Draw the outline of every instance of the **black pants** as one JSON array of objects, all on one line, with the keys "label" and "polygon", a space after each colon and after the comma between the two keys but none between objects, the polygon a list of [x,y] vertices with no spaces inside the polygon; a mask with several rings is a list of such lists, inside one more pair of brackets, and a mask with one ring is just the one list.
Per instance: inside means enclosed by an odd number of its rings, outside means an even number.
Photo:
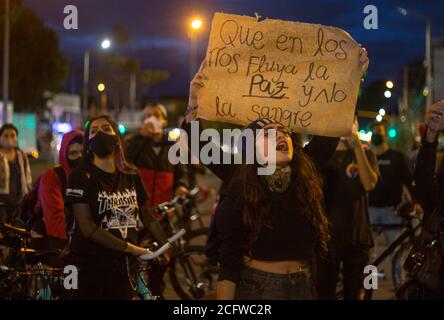
[{"label": "black pants", "polygon": [[67,290],[65,297],[77,300],[131,300],[134,295],[129,279],[127,268],[126,258],[114,258],[90,256],[76,256],[69,259],[78,269],[78,289]]},{"label": "black pants", "polygon": [[355,300],[359,299],[363,292],[364,268],[369,263],[369,247],[358,245],[348,245],[330,244],[328,256],[324,259],[320,259],[318,266],[318,272],[316,281],[316,285],[319,299],[324,300],[336,300],[336,286],[337,286],[341,263],[343,266],[342,270],[343,284],[343,296],[345,300]]},{"label": "black pants", "polygon": [[245,268],[242,273],[240,281],[236,288],[236,300],[310,300],[315,299],[315,289],[311,277],[311,273],[309,269],[300,272],[288,274],[278,274],[266,272],[250,268]]},{"label": "black pants", "polygon": [[149,288],[153,296],[157,296],[161,300],[165,299],[163,294],[165,289],[164,275],[167,270],[168,266],[160,265],[158,263],[154,262],[149,264],[149,269],[148,273],[149,281]]}]

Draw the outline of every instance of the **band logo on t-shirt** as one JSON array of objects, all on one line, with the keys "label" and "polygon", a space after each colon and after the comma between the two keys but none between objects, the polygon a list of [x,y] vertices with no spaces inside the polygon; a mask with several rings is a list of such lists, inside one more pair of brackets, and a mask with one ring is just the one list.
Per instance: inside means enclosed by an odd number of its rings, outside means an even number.
[{"label": "band logo on t-shirt", "polygon": [[99,213],[100,216],[104,215],[101,227],[106,230],[116,230],[120,231],[122,238],[126,240],[129,227],[130,228],[137,228],[137,221],[138,219],[137,214],[138,210],[137,195],[135,188],[130,189],[126,188],[122,191],[114,192],[108,192],[103,190],[98,193]]}]

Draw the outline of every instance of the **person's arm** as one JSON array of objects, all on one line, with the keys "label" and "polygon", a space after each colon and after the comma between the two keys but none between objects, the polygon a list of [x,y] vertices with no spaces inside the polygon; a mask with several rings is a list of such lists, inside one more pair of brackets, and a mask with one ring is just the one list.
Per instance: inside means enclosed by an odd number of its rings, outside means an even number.
[{"label": "person's arm", "polygon": [[71,205],[71,209],[82,234],[85,238],[90,239],[102,246],[102,247],[121,252],[129,253],[136,256],[149,253],[149,250],[139,247],[120,239],[109,232],[101,228],[94,222],[89,205],[85,203],[75,203]]},{"label": "person's arm", "polygon": [[[369,192],[374,189],[378,181],[378,170],[375,162],[374,158],[371,165],[364,150],[361,145],[359,138],[356,133],[353,133],[351,137],[347,139],[349,146],[353,149],[357,164],[358,168],[360,182],[365,191]],[[369,153],[370,155],[374,157],[374,153]]]},{"label": "person's arm", "polygon": [[413,194],[427,213],[435,206],[436,200],[436,191],[437,189],[435,183],[435,170],[437,149],[438,143],[437,138],[432,138],[428,139],[424,137],[419,148],[413,176]]},{"label": "person's arm", "polygon": [[154,213],[145,203],[141,206],[140,211],[140,217],[143,223],[143,224],[150,234],[160,245],[162,245],[166,243],[168,238],[164,231],[163,230],[159,222],[155,219],[154,214]]},{"label": "person's arm", "polygon": [[439,197],[437,194],[438,189],[436,184],[435,175],[436,158],[438,142],[438,133],[440,128],[444,122],[444,99],[432,105],[426,119],[426,123],[427,127],[425,132],[418,152],[416,164],[414,171],[414,193],[426,213],[430,213],[435,206]]},{"label": "person's arm", "polygon": [[[232,158],[232,155],[223,151],[219,146],[210,141],[208,142],[200,141],[200,135],[202,131],[202,126],[200,121],[196,121],[199,126],[199,136],[192,136],[191,131],[191,122],[186,122],[185,119],[181,126],[181,127],[186,133],[188,138],[188,142],[187,144],[189,153],[195,158],[200,159],[199,155],[202,148],[207,145],[211,145],[211,150],[219,149],[219,161],[215,163],[204,164],[210,171],[223,181],[225,181],[231,178],[233,173],[236,166],[235,164],[223,164],[223,160],[226,156]],[[194,150],[191,146],[195,143],[199,147]],[[198,153],[194,153],[195,150]]]},{"label": "person's arm", "polygon": [[[195,116],[198,108],[197,99],[198,92],[204,85],[204,81],[207,79],[204,74],[203,71],[205,67],[205,60],[201,65],[199,70],[190,83],[188,107],[185,114],[185,118],[180,127],[187,133],[188,141],[188,149],[194,158],[199,159],[200,150],[206,145],[208,144],[212,145],[212,150],[219,149],[219,159],[218,164],[215,163],[205,164],[205,166],[223,181],[228,181],[231,177],[234,171],[235,165],[231,164],[227,165],[223,165],[223,159],[227,156],[231,158],[231,154],[225,154],[223,150],[212,142],[204,142],[200,141],[200,137],[202,130],[202,126],[200,120],[196,121]],[[199,137],[192,136],[192,122],[199,127]],[[197,144],[198,146],[197,150],[192,149],[193,142]]]},{"label": "person's arm", "polygon": [[62,192],[62,187],[56,173],[51,169],[46,172],[41,178],[39,186],[39,197],[42,208],[45,226],[47,235],[53,237],[66,240],[67,239],[65,222],[64,203],[64,198]]},{"label": "person's arm", "polygon": [[218,239],[220,243],[219,252],[220,270],[217,287],[217,300],[231,300],[235,298],[236,287],[240,280],[241,272],[244,267],[243,256],[246,239],[246,234],[242,219],[242,207],[239,203],[228,196],[224,196],[217,208],[215,225]]},{"label": "person's arm", "polygon": [[313,136],[309,143],[305,146],[303,150],[311,157],[316,164],[320,167],[327,163],[334,153],[337,147],[338,141],[339,143],[339,138],[333,137]]}]

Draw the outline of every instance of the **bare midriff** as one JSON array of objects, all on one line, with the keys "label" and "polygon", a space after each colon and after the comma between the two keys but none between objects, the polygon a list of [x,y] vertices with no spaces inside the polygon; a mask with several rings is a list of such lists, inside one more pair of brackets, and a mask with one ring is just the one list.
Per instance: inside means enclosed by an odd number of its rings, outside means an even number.
[{"label": "bare midriff", "polygon": [[244,262],[246,267],[251,268],[262,271],[272,273],[283,274],[287,274],[300,272],[306,270],[307,267],[309,267],[309,262],[300,260],[282,261],[269,261],[257,260],[244,256]]}]

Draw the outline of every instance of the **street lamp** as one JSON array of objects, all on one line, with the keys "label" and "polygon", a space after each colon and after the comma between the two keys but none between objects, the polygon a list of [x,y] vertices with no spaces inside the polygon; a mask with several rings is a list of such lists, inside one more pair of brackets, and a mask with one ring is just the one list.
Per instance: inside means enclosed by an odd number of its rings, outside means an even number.
[{"label": "street lamp", "polygon": [[197,30],[201,28],[203,24],[202,20],[198,19],[194,19],[191,24],[192,29]]},{"label": "street lamp", "polygon": [[105,89],[106,88],[104,84],[103,83],[99,83],[97,87],[97,88],[99,92],[103,92]]},{"label": "street lamp", "polygon": [[379,111],[379,115],[383,116],[381,117],[385,116],[386,112],[385,109],[381,108]]},{"label": "street lamp", "polygon": [[105,50],[109,48],[110,48],[111,44],[111,41],[108,39],[104,39],[101,44],[102,49],[106,49]]},{"label": "street lamp", "polygon": [[197,68],[197,38],[198,32],[202,29],[203,25],[203,21],[200,19],[195,18],[191,22],[189,32],[190,42],[191,46],[190,63],[190,79],[192,79]]},{"label": "street lamp", "polygon": [[394,86],[393,82],[389,80],[389,81],[386,82],[386,86],[388,89],[392,89]]},{"label": "street lamp", "polygon": [[107,96],[105,92],[106,87],[104,83],[99,83],[97,87],[98,90],[101,94],[100,99],[101,97],[101,113],[104,114],[106,113],[107,106]]},{"label": "street lamp", "polygon": [[[85,116],[84,112],[86,112],[88,108],[88,92],[89,80],[90,58],[90,49],[87,49],[84,54],[84,64],[83,85],[82,106],[82,118]],[[101,43],[101,48],[105,50],[110,48],[112,42],[108,39],[104,39]]]},{"label": "street lamp", "polygon": [[390,98],[391,96],[392,95],[390,90],[386,90],[384,93],[384,95],[386,98]]},{"label": "street lamp", "polygon": [[[413,12],[409,12],[407,9],[399,7],[398,10],[401,14],[405,16],[409,15],[420,19],[425,20],[426,24],[425,35],[425,56],[426,78],[426,85],[432,92],[432,76],[431,69],[432,65],[431,58],[431,22],[430,18],[420,14]],[[428,94],[426,98],[426,112],[431,105],[432,99],[432,94]]]}]

